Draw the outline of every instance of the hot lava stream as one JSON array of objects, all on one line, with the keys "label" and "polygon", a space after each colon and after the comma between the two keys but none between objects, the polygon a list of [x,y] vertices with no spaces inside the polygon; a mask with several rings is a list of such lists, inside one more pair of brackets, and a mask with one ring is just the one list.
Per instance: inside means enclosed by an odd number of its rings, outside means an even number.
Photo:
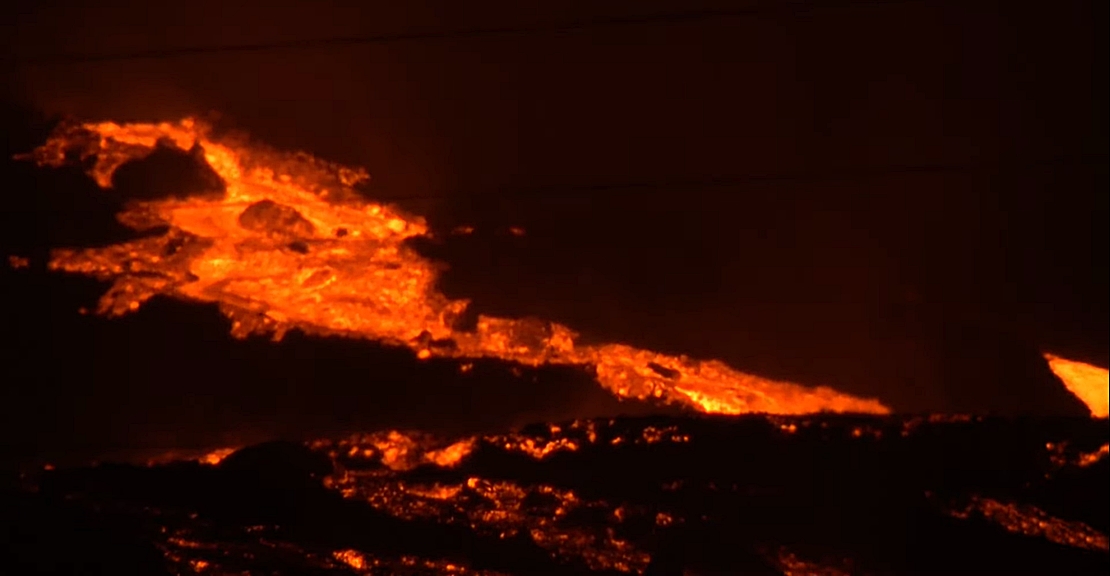
[{"label": "hot lava stream", "polygon": [[1090,364],[1067,359],[1051,354],[1044,354],[1051,369],[1064,384],[1069,391],[1086,404],[1094,418],[1107,418],[1110,414],[1110,371]]},{"label": "hot lava stream", "polygon": [[496,358],[527,365],[564,364],[592,366],[601,385],[622,399],[654,399],[712,413],[736,414],[747,413],[800,414],[820,412],[890,413],[878,400],[859,398],[822,387],[811,388],[742,373],[717,360],[701,361],[615,344],[588,346],[575,343],[576,334],[566,326],[539,320],[480,316],[475,330],[459,329],[468,301],[452,300],[437,291],[437,265],[405,244],[405,240],[430,233],[423,219],[362,199],[353,187],[369,178],[364,171],[328,163],[303,153],[281,153],[241,141],[215,139],[207,127],[188,118],[178,123],[143,124],[91,123],[62,125],[31,157],[41,165],[58,166],[74,160],[87,163],[89,174],[104,188],[111,187],[114,171],[128,161],[144,158],[163,145],[191,151],[205,160],[224,183],[225,192],[190,197],[131,201],[117,218],[136,231],[165,231],[113,246],[55,250],[50,269],[90,275],[114,283],[98,305],[102,315],[121,315],[138,310],[145,300],[159,294],[197,302],[216,303],[231,320],[233,335],[270,334],[277,340],[292,327],[310,333],[372,339],[412,348],[419,357]]}]

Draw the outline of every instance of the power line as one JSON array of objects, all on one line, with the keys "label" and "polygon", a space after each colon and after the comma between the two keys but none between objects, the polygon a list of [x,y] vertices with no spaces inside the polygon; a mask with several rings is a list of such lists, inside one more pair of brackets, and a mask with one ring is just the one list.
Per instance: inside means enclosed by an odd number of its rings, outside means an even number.
[{"label": "power line", "polygon": [[922,3],[929,0],[857,0],[845,2],[803,2],[788,0],[740,9],[686,11],[651,15],[627,16],[589,20],[572,20],[511,27],[479,27],[464,29],[373,34],[273,42],[211,46],[196,46],[85,55],[79,54],[59,54],[5,59],[21,64],[55,64],[103,62],[148,59],[161,59],[210,54],[255,52],[392,43],[397,42],[523,35],[536,33],[569,32],[601,28],[611,28],[658,24],[682,24],[724,19],[742,18],[774,13],[810,13],[823,10],[863,7],[880,7]]}]

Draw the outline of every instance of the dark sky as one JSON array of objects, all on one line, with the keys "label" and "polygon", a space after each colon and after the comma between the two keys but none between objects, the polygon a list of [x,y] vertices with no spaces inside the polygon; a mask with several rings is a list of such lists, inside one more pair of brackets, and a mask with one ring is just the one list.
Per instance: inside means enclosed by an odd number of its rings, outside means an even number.
[{"label": "dark sky", "polygon": [[[588,337],[724,359],[740,369],[880,397],[901,410],[1024,409],[1050,402],[1019,381],[1038,369],[1027,362],[1038,348],[1108,364],[1106,5],[1095,1],[724,2],[639,1],[520,4],[516,2],[281,2],[199,2],[135,7],[133,3],[26,3],[5,13],[7,113],[14,133],[27,111],[124,120],[154,120],[210,111],[267,143],[369,168],[372,194],[397,200],[443,229],[463,223],[479,225],[476,237],[426,248],[452,265],[443,289],[498,314],[543,316],[576,326]],[[47,245],[66,237],[55,211],[75,212],[41,196],[17,204],[35,215],[10,211],[5,244],[19,248],[32,236]],[[195,48],[299,43],[298,47],[233,51],[187,50]],[[376,35],[384,41],[320,45],[311,40]],[[522,239],[504,233],[513,224],[529,231]]]}]

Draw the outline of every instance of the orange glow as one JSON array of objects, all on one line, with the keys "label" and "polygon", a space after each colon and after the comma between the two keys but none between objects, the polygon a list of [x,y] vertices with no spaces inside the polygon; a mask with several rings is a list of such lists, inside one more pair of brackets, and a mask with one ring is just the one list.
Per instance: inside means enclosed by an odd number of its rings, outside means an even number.
[{"label": "orange glow", "polygon": [[167,226],[168,233],[105,247],[56,250],[51,257],[50,269],[93,276],[115,282],[99,303],[99,314],[116,316],[134,312],[153,295],[162,294],[194,302],[216,303],[231,320],[233,335],[268,334],[279,340],[292,327],[311,333],[372,339],[413,349],[420,358],[445,357],[464,359],[491,357],[526,365],[565,364],[593,366],[600,384],[623,399],[652,399],[684,405],[704,412],[797,414],[821,412],[890,413],[878,400],[853,397],[828,388],[811,388],[742,373],[717,360],[701,361],[614,344],[591,346],[576,344],[574,331],[553,322],[481,316],[473,333],[454,328],[469,302],[449,299],[436,290],[437,267],[403,242],[429,232],[424,220],[388,206],[363,200],[353,187],[369,178],[365,171],[332,164],[304,154],[281,154],[259,146],[216,140],[204,126],[190,119],[175,123],[143,124],[92,123],[61,127],[32,157],[41,165],[60,166],[73,151],[84,160],[96,159],[88,173],[103,187],[110,187],[113,171],[129,160],[146,157],[161,140],[187,150],[198,144],[208,164],[226,183],[224,197],[134,201],[117,217],[138,231]]},{"label": "orange glow", "polygon": [[[395,460],[382,459],[381,464],[395,470],[398,463],[456,466],[461,460],[437,461],[433,454],[454,452],[463,445],[468,455],[486,445],[541,462],[561,453],[589,450],[592,445],[614,444],[633,445],[683,444],[697,442],[697,438],[675,426],[646,425],[638,429],[625,429],[613,421],[579,420],[521,432],[472,436],[448,444],[429,435],[395,432],[353,436],[341,441],[318,440],[311,447],[333,455],[338,473],[328,478],[328,487],[351,499],[363,501],[379,511],[404,520],[429,520],[452,525],[466,525],[477,533],[505,539],[523,537],[561,557],[582,559],[591,569],[642,575],[651,559],[649,552],[620,537],[619,525],[629,523],[666,528],[684,524],[688,519],[662,507],[620,504],[558,486],[477,476],[412,475],[401,479],[363,460],[391,453],[399,454]],[[851,574],[783,551],[781,555],[770,557],[787,574]],[[1045,530],[1056,540],[1098,546],[1098,534],[1083,527],[1048,518]],[[813,421],[774,416],[770,421],[785,430],[815,427]],[[587,525],[576,519],[588,511],[612,510]],[[1026,514],[1009,524],[1020,527],[1030,512],[1016,509],[1015,514]],[[683,488],[681,480],[665,484],[664,489],[672,492]],[[875,436],[869,427],[857,427],[861,439]],[[1044,536],[1036,525],[1031,527],[1033,536]],[[852,429],[844,429],[843,437],[853,438]],[[989,508],[993,514],[1002,508]]]},{"label": "orange glow", "polygon": [[[364,500],[373,507],[392,516],[408,520],[421,519],[468,525],[476,532],[504,539],[526,536],[539,546],[562,555],[579,558],[594,570],[605,570],[629,573],[642,573],[650,560],[650,555],[614,535],[608,523],[592,527],[565,522],[569,513],[576,511],[608,506],[604,501],[585,500],[573,491],[546,485],[519,484],[509,481],[469,477],[454,484],[394,482],[389,478],[368,473],[361,476],[350,474],[336,480],[339,488],[346,497]],[[673,521],[669,514],[654,517],[655,522],[667,523]],[[459,573],[472,573],[458,566]],[[613,522],[618,524],[621,520],[614,515]]]},{"label": "orange glow", "polygon": [[452,467],[458,465],[473,450],[474,444],[474,439],[469,439],[460,441],[440,450],[433,450],[426,453],[424,457],[426,461],[433,463],[441,467]]},{"label": "orange glow", "polygon": [[783,548],[779,552],[774,562],[779,566],[784,576],[846,576],[851,573],[831,566],[826,566],[816,563],[803,560],[793,553]]},{"label": "orange glow", "polygon": [[333,557],[350,567],[358,571],[362,571],[368,569],[368,564],[364,556],[357,551],[349,549],[348,550],[334,551]]},{"label": "orange glow", "polygon": [[13,269],[24,269],[29,267],[30,263],[28,258],[15,255],[10,255],[8,258],[9,266]]},{"label": "orange glow", "polygon": [[222,448],[210,452],[201,457],[199,461],[204,464],[213,465],[219,464],[222,460],[237,450],[234,448]]},{"label": "orange glow", "polygon": [[1110,444],[1106,444],[1104,443],[1098,450],[1080,454],[1077,464],[1081,467],[1085,467],[1095,464],[1104,458],[1110,457]]},{"label": "orange glow", "polygon": [[310,444],[315,449],[326,450],[334,458],[342,454],[346,459],[365,460],[379,459],[381,464],[394,471],[407,471],[422,465],[433,465],[446,468],[457,466],[473,451],[478,441],[476,437],[465,438],[448,445],[437,443],[436,439],[426,434],[395,431],[356,435],[334,442],[327,440],[318,440]]},{"label": "orange glow", "polygon": [[952,515],[958,518],[966,518],[974,512],[989,520],[998,524],[1008,531],[1031,537],[1042,537],[1050,541],[1061,545],[1105,552],[1110,549],[1110,543],[1106,535],[1081,522],[1063,520],[1049,515],[1035,506],[1000,502],[989,498],[974,497],[964,509],[951,511]]},{"label": "orange glow", "polygon": [[1048,362],[1050,368],[1060,379],[1072,394],[1085,403],[1090,410],[1093,417],[1100,418],[1107,418],[1110,414],[1110,373],[1107,369],[1076,361],[1066,359],[1047,353],[1043,355]]},{"label": "orange glow", "polygon": [[1053,443],[1055,442],[1047,442],[1045,447],[1049,454],[1050,462],[1057,468],[1062,468],[1068,466],[1086,467],[1096,464],[1103,459],[1110,456],[1110,445],[1104,443],[1097,449],[1089,452],[1085,452],[1070,450],[1067,442]]}]

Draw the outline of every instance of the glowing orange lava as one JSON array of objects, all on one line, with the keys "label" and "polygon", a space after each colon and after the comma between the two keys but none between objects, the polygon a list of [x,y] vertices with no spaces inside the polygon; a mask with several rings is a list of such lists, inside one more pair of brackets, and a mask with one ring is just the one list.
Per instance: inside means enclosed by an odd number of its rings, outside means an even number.
[{"label": "glowing orange lava", "polygon": [[1097,450],[1081,454],[1077,463],[1080,467],[1092,466],[1110,455],[1110,444],[1104,444]]},{"label": "glowing orange lava", "polygon": [[204,464],[213,465],[219,464],[222,460],[236,451],[236,448],[222,448],[209,452],[199,459],[199,461]]},{"label": "glowing orange lava", "polygon": [[9,265],[12,269],[16,269],[16,270],[28,268],[30,266],[30,262],[28,258],[15,255],[10,255],[8,258]]},{"label": "glowing orange lava", "polygon": [[368,564],[364,556],[357,551],[348,549],[334,552],[333,556],[338,560],[358,571],[362,571],[368,569]]},{"label": "glowing orange lava", "polygon": [[954,517],[967,518],[974,512],[989,520],[998,524],[1008,531],[1033,537],[1042,537],[1057,544],[1096,551],[1105,552],[1110,549],[1110,542],[1106,535],[1081,522],[1064,520],[1051,516],[1036,506],[1001,502],[990,498],[974,497],[964,509],[949,511]]},{"label": "glowing orange lava", "polygon": [[1087,405],[1093,417],[1100,418],[1107,418],[1110,414],[1110,373],[1107,369],[1076,361],[1065,359],[1052,354],[1043,354],[1052,370],[1068,389],[1074,395]]},{"label": "glowing orange lava", "polygon": [[41,165],[60,166],[72,153],[91,163],[90,174],[101,187],[111,187],[113,172],[126,161],[142,158],[164,143],[187,151],[198,145],[204,158],[227,186],[223,197],[134,201],[117,217],[137,231],[167,226],[169,232],[107,247],[56,250],[51,259],[51,269],[94,276],[115,283],[100,301],[99,313],[112,316],[136,311],[145,301],[158,293],[196,302],[215,303],[233,322],[233,335],[270,334],[277,340],[291,327],[307,332],[373,339],[412,348],[419,357],[496,358],[528,365],[565,364],[593,366],[600,384],[623,399],[661,399],[707,412],[799,414],[827,411],[886,414],[890,411],[877,400],[853,397],[828,388],[811,388],[742,373],[718,361],[698,361],[617,344],[590,346],[575,344],[576,334],[567,327],[551,322],[481,316],[473,332],[455,328],[469,302],[449,299],[436,290],[437,266],[404,244],[407,239],[429,233],[425,222],[391,207],[363,200],[353,187],[369,177],[364,171],[328,163],[304,154],[281,154],[256,145],[215,139],[202,124],[189,119],[174,123],[146,124],[92,123],[62,126],[32,157]]}]

